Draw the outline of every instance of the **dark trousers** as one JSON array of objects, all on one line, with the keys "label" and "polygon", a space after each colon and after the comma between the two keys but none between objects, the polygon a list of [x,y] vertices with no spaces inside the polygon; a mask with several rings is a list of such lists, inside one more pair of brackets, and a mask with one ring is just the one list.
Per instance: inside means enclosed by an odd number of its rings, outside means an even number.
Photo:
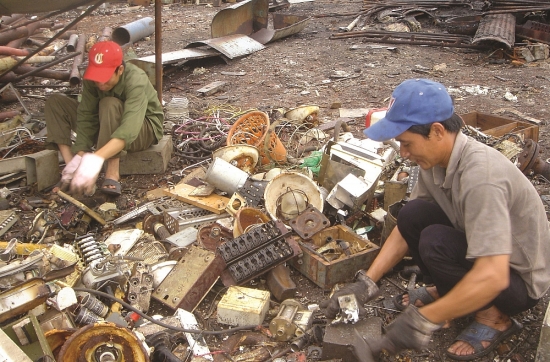
[{"label": "dark trousers", "polygon": [[[397,226],[408,245],[410,253],[424,275],[431,277],[441,297],[449,292],[464,276],[473,266],[473,261],[466,259],[467,242],[465,233],[454,228],[442,209],[436,204],[421,200],[410,200],[399,212],[397,219]],[[537,304],[538,300],[534,300],[528,296],[525,283],[514,270],[510,268],[510,282],[508,288],[502,291],[487,307],[494,305],[501,311],[510,316],[531,308]]]}]

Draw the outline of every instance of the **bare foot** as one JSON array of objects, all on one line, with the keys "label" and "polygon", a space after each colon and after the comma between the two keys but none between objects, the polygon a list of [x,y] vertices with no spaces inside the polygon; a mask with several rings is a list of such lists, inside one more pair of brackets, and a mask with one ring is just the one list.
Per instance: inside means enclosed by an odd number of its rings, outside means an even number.
[{"label": "bare foot", "polygon": [[[434,286],[429,286],[431,287],[426,287],[426,291],[436,300],[440,298],[436,287]],[[406,294],[404,294],[401,301],[403,306],[408,306],[409,304],[409,296],[407,292]],[[425,306],[423,302],[419,300],[416,300],[414,304],[416,307],[420,307]]]},{"label": "bare foot", "polygon": [[[483,324],[500,331],[504,331],[512,326],[512,322],[510,318],[495,307],[493,306],[487,309],[476,313],[475,320],[479,323]],[[466,342],[462,341],[457,341],[448,348],[449,352],[453,354],[463,356],[475,353],[473,346]],[[485,348],[490,345],[491,341],[481,341],[482,346]]]}]

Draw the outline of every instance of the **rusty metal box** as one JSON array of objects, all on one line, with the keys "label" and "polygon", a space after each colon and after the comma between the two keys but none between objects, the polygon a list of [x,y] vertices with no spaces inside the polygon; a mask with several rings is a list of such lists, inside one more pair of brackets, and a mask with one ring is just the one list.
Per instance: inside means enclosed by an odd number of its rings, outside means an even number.
[{"label": "rusty metal box", "polygon": [[341,225],[337,225],[325,229],[314,235],[308,242],[312,243],[318,247],[323,246],[329,236],[333,240],[343,239],[349,243],[356,242],[360,245],[365,247],[365,249],[349,256],[343,255],[339,258],[329,262],[320,257],[304,246],[300,244],[303,254],[299,257],[290,260],[290,265],[299,271],[318,286],[324,289],[329,289],[338,283],[351,281],[359,269],[365,269],[369,267],[379,252],[380,248],[375,244],[357,235],[353,230],[346,226]]},{"label": "rusty metal box", "polygon": [[500,137],[506,134],[511,133],[521,135],[523,135],[524,139],[531,139],[536,142],[538,142],[539,132],[539,126],[526,122],[518,121],[511,119],[494,115],[482,113],[474,111],[472,112],[460,115],[466,125],[469,125],[477,128],[485,134],[496,137]]}]

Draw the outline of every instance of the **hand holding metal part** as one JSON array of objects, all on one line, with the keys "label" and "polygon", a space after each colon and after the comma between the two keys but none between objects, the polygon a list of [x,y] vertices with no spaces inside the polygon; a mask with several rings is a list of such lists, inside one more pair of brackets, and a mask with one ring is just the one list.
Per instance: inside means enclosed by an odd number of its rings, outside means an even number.
[{"label": "hand holding metal part", "polygon": [[370,277],[366,276],[363,270],[360,270],[357,274],[355,282],[347,285],[333,294],[330,299],[321,302],[320,306],[326,316],[331,319],[334,319],[340,311],[340,305],[338,301],[338,297],[347,295],[354,294],[357,300],[357,303],[360,308],[368,301],[374,298],[379,293],[379,289],[375,282]]}]

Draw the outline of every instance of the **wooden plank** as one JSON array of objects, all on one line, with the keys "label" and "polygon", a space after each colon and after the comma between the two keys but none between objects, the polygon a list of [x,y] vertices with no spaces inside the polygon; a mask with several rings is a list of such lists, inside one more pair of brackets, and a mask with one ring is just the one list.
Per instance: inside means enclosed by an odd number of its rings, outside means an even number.
[{"label": "wooden plank", "polygon": [[179,200],[218,214],[225,212],[225,209],[230,200],[229,198],[215,194],[207,196],[193,196],[189,195],[195,190],[195,187],[187,184],[178,184],[173,189],[164,189],[165,195],[173,197]]},{"label": "wooden plank", "polygon": [[222,89],[227,83],[228,82],[220,81],[216,81],[207,85],[202,88],[197,90],[197,91],[200,95],[207,96],[211,95]]}]

